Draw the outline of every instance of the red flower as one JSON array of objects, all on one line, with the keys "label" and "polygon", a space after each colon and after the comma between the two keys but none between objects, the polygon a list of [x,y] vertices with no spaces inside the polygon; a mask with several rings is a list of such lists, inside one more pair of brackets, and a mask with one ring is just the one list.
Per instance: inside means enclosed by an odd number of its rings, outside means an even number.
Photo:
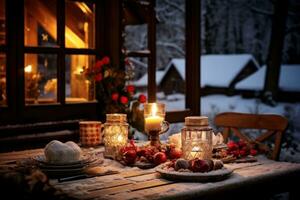
[{"label": "red flower", "polygon": [[102,67],[103,63],[101,60],[98,60],[95,65],[95,69],[98,70],[99,68],[99,71]]},{"label": "red flower", "polygon": [[116,91],[115,93],[112,93],[111,98],[113,101],[117,101],[119,97],[119,95]]},{"label": "red flower", "polygon": [[128,98],[125,96],[121,96],[120,98],[120,102],[123,104],[127,104],[128,102]]},{"label": "red flower", "polygon": [[98,82],[102,80],[103,77],[101,73],[97,74],[95,77],[95,81],[99,81]]},{"label": "red flower", "polygon": [[145,95],[141,94],[140,94],[138,98],[139,102],[141,103],[145,103],[147,99]]},{"label": "red flower", "polygon": [[135,89],[134,85],[128,85],[126,89],[128,92],[132,94],[133,92],[134,94]]},{"label": "red flower", "polygon": [[105,65],[110,63],[110,61],[109,57],[105,56],[104,58],[103,56],[102,63]]}]

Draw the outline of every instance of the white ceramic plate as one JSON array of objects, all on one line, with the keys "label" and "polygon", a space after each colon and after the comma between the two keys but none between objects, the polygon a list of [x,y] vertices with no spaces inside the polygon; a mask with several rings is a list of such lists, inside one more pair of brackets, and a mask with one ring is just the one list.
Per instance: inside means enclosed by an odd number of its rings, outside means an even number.
[{"label": "white ceramic plate", "polygon": [[96,161],[97,158],[89,155],[84,155],[80,160],[72,162],[62,163],[51,163],[47,162],[45,156],[43,155],[38,155],[32,158],[37,161],[40,165],[40,166],[44,167],[57,168],[71,168],[82,167],[86,165],[95,161]]}]

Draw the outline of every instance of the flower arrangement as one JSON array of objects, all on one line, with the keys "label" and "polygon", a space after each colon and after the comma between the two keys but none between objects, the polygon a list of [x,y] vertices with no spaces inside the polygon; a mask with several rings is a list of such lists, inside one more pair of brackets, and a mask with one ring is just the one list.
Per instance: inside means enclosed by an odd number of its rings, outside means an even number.
[{"label": "flower arrangement", "polygon": [[[121,70],[116,68],[111,67],[109,57],[105,56],[100,60],[96,61],[95,65],[89,68],[84,68],[83,72],[87,79],[91,81],[91,82],[95,81],[96,85],[96,97],[99,103],[99,110],[100,118],[104,118],[106,113],[126,113],[128,117],[129,124],[138,130],[143,132],[143,113],[139,105],[146,102],[146,96],[142,94],[137,98],[139,99],[134,99],[135,90],[135,86],[131,84],[128,84],[130,78],[129,77],[125,70]],[[125,59],[125,64],[130,64],[128,59]]]}]

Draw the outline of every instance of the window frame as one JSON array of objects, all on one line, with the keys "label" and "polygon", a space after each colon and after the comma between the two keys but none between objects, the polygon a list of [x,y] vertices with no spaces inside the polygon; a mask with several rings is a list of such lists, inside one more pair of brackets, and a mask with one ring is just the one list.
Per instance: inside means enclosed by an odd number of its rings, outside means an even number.
[{"label": "window frame", "polygon": [[[24,41],[24,0],[20,1],[16,0],[5,0],[6,12],[6,46],[0,46],[0,52],[6,51],[6,57],[7,97],[7,107],[1,107],[0,114],[0,124],[15,123],[23,123],[49,121],[53,121],[69,119],[97,119],[97,101],[70,103],[65,103],[65,56],[70,54],[75,55],[89,55],[96,56],[97,60],[106,51],[103,50],[104,44],[104,37],[101,24],[105,22],[103,18],[103,6],[106,6],[103,1],[89,0],[76,0],[83,2],[91,2],[95,4],[95,43],[94,48],[65,48],[65,4],[66,0],[57,0],[56,12],[57,24],[57,46],[53,47],[45,47],[25,46]],[[57,77],[58,81],[57,90],[57,103],[51,104],[25,105],[24,76],[24,57],[26,53],[33,53],[38,54],[42,53],[49,54],[57,54]]]},{"label": "window frame", "polygon": [[[183,122],[186,116],[195,115],[200,115],[200,46],[200,13],[201,1],[195,0],[185,0],[186,15],[185,20],[185,31],[186,53],[185,59],[186,61],[186,76],[186,80],[185,109],[181,110],[172,111],[168,111],[166,115],[166,120],[173,123],[179,122]],[[156,14],[155,10],[156,0],[149,0],[149,7],[150,12],[148,16],[148,49],[143,51],[127,52],[127,56],[132,57],[148,57],[148,83],[147,87],[148,99],[149,102],[156,102],[156,94],[157,88],[156,81]],[[195,88],[192,93],[188,92],[188,88]]]}]

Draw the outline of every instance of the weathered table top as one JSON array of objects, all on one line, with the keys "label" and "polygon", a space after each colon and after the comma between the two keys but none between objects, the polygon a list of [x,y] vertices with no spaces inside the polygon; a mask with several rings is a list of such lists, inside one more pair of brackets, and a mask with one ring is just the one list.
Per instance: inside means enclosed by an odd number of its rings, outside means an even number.
[{"label": "weathered table top", "polygon": [[[60,189],[71,196],[81,199],[190,199],[202,197],[210,198],[215,197],[219,194],[248,190],[252,193],[258,192],[267,188],[271,191],[278,191],[277,188],[286,189],[292,188],[292,182],[300,178],[300,164],[284,162],[277,162],[262,158],[258,158],[258,162],[251,163],[227,164],[224,166],[234,170],[233,174],[227,179],[219,182],[198,183],[188,182],[179,182],[169,181],[161,178],[159,174],[153,169],[147,170],[142,170],[137,168],[125,167],[115,161],[106,159],[102,165],[116,168],[120,170],[120,174],[109,175],[71,181],[64,182],[60,182],[56,179],[51,179],[50,183],[56,188]],[[35,156],[43,153],[43,149],[30,150],[6,153],[0,153],[0,165],[10,165],[17,160]],[[103,147],[95,149],[85,149],[86,151],[99,152],[103,151]]]}]

